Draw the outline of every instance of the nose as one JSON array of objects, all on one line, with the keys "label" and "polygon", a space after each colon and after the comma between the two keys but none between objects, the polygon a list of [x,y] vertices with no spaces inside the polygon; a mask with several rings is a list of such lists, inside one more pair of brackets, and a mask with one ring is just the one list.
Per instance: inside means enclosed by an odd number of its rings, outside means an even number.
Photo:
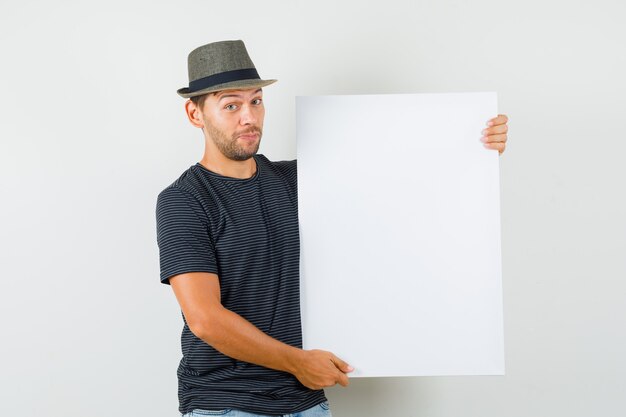
[{"label": "nose", "polygon": [[247,125],[256,124],[257,122],[257,116],[255,113],[254,109],[252,109],[250,105],[244,105],[241,110],[240,115],[240,124],[243,125]]}]

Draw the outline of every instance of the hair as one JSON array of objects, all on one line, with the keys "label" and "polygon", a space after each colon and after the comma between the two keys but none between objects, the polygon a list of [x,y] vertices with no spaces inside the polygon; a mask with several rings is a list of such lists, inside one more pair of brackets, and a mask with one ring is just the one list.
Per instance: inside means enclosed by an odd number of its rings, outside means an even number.
[{"label": "hair", "polygon": [[204,95],[193,96],[195,97],[190,97],[190,99],[196,106],[202,110],[204,103],[209,94],[202,94]]},{"label": "hair", "polygon": [[218,91],[208,93],[192,97],[190,97],[190,100],[201,110],[203,109],[204,103],[207,97],[218,94],[220,92]]}]

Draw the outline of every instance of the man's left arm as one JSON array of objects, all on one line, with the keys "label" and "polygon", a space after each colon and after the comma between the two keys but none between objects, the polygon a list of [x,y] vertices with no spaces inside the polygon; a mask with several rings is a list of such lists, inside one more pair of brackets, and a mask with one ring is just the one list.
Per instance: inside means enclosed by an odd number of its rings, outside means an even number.
[{"label": "man's left arm", "polygon": [[481,132],[483,136],[481,140],[486,148],[491,149],[498,150],[500,155],[504,152],[507,140],[508,124],[508,117],[504,113],[494,118],[490,119],[487,123],[487,127]]}]

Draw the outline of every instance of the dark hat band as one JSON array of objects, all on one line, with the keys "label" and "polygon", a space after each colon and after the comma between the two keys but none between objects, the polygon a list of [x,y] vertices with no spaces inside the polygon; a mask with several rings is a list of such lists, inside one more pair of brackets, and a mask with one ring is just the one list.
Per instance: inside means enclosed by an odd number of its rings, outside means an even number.
[{"label": "dark hat band", "polygon": [[260,79],[260,76],[255,68],[250,68],[246,69],[243,69],[228,71],[201,78],[190,82],[188,92],[189,93],[205,89],[217,85],[234,81],[254,79]]}]

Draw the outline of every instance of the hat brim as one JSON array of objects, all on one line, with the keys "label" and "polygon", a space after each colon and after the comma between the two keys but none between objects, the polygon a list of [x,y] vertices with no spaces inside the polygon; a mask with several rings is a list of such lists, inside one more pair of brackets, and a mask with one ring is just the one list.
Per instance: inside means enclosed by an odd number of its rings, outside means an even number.
[{"label": "hat brim", "polygon": [[184,98],[189,98],[217,91],[239,89],[249,89],[257,87],[260,88],[272,84],[278,80],[273,79],[269,80],[250,79],[252,80],[238,80],[216,85],[208,88],[191,92],[187,87],[177,90],[177,93]]}]

